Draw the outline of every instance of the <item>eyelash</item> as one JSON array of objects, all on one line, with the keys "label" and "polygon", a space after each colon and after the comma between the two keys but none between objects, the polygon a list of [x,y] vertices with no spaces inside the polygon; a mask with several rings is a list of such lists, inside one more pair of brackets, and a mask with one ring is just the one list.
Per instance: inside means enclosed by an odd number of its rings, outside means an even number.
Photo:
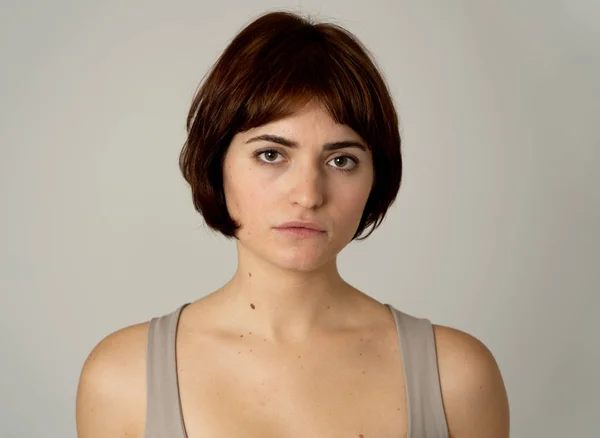
[{"label": "eyelash", "polygon": [[[270,149],[265,149],[254,152],[254,157],[257,162],[262,165],[271,166],[275,166],[281,163],[270,162],[260,159],[260,156],[264,154],[264,153],[273,152],[283,156],[283,154],[276,149],[268,148]],[[336,170],[347,173],[354,171],[359,164],[359,160],[355,157],[351,155],[341,155],[331,159],[333,160],[344,157],[344,158],[348,158],[354,162],[354,166],[350,169],[346,169],[337,167],[334,167]]]}]

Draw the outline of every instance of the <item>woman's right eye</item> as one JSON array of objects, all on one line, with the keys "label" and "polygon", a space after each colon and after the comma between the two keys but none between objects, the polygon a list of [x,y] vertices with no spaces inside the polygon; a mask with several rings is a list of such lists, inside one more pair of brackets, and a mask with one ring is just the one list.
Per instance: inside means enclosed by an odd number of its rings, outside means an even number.
[{"label": "woman's right eye", "polygon": [[[255,154],[258,159],[259,157],[259,161],[265,163],[276,163],[280,161],[276,161],[277,156],[280,156],[279,152],[275,150],[264,150],[266,151],[261,151]],[[265,157],[263,158],[260,157]]]}]

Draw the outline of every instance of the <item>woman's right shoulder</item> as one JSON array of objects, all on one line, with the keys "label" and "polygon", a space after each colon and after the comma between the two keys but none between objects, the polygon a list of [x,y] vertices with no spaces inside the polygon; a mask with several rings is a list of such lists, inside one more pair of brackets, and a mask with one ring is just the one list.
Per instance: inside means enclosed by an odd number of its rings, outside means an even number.
[{"label": "woman's right shoulder", "polygon": [[146,349],[149,321],[120,329],[106,336],[91,351],[83,364],[77,390],[76,412],[78,438],[131,437],[143,437],[146,402]]}]

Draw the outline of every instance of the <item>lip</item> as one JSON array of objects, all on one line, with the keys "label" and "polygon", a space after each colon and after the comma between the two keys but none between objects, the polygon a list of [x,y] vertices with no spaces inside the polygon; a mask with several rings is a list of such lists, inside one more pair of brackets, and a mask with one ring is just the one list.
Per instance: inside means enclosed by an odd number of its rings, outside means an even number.
[{"label": "lip", "polygon": [[302,228],[322,232],[326,231],[322,227],[314,223],[311,222],[294,221],[290,222],[287,222],[274,228],[281,229],[297,229]]}]

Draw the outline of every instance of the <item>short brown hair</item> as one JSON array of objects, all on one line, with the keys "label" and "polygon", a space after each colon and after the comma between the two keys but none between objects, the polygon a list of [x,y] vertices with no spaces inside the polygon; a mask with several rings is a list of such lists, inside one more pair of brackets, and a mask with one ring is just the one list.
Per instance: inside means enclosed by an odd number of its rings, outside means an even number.
[{"label": "short brown hair", "polygon": [[[235,134],[292,114],[314,98],[325,107],[336,122],[350,127],[364,139],[373,155],[374,183],[357,230],[353,238],[361,240],[369,236],[381,223],[389,207],[395,199],[400,186],[402,172],[401,141],[398,126],[398,118],[387,86],[369,52],[356,37],[339,25],[328,23],[315,23],[294,13],[281,11],[264,14],[249,24],[233,39],[208,73],[193,100],[187,119],[187,139],[179,157],[179,165],[184,177],[191,187],[194,206],[202,215],[208,226],[228,237],[234,237],[239,226],[230,216],[226,206],[223,184],[222,166],[226,151]],[[366,236],[358,238],[370,224],[373,228]]]}]

